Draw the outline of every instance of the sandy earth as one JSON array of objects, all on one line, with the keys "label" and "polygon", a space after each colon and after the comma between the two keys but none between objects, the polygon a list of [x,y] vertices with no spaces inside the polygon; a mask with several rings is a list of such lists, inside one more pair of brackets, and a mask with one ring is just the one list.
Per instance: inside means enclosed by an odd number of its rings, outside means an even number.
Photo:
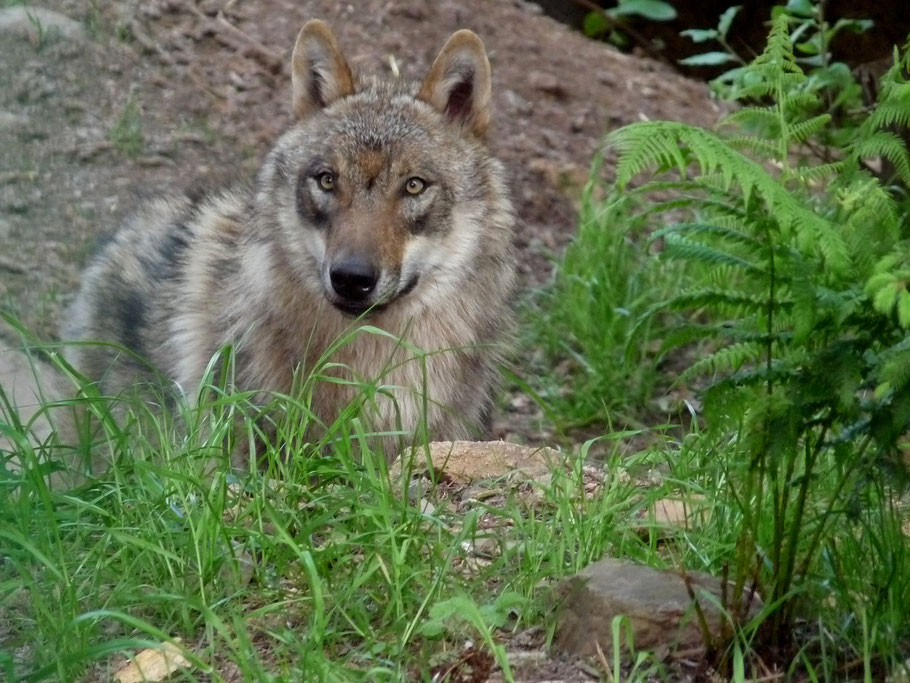
[{"label": "sandy earth", "polygon": [[[298,27],[308,18],[319,17],[332,24],[351,64],[364,71],[396,71],[408,78],[420,78],[449,34],[461,27],[470,27],[484,38],[493,65],[495,114],[489,143],[508,168],[521,221],[518,237],[523,285],[530,288],[547,281],[551,258],[574,234],[574,203],[604,132],[641,119],[673,119],[710,126],[719,111],[702,84],[680,77],[664,65],[621,53],[586,38],[541,15],[536,6],[515,0],[366,0],[362,2],[267,0],[158,0],[119,2],[100,0],[47,0],[42,6],[64,14],[73,24],[36,21],[12,28],[0,22],[0,307],[12,310],[41,339],[54,339],[62,311],[77,288],[79,272],[103,236],[111,233],[139,199],[167,189],[210,186],[251,177],[269,146],[289,122],[289,56]],[[550,673],[562,680],[589,680],[581,670],[552,662]]]}]

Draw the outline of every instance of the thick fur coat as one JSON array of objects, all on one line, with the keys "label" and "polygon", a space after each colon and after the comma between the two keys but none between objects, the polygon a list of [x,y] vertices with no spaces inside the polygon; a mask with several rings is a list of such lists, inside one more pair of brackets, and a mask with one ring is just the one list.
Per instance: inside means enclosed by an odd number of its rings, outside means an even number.
[{"label": "thick fur coat", "polygon": [[[357,83],[327,25],[311,20],[300,31],[292,58],[294,123],[268,155],[253,185],[204,196],[163,198],[146,204],[103,250],[87,270],[65,330],[66,338],[107,342],[132,350],[192,396],[215,352],[230,344],[234,353],[234,383],[242,390],[290,392],[295,372],[320,372],[346,381],[321,381],[314,387],[311,409],[327,425],[358,395],[357,382],[379,383],[385,390],[363,413],[371,429],[412,434],[424,423],[433,439],[460,439],[478,435],[488,419],[501,345],[510,327],[515,258],[512,245],[514,216],[500,163],[491,156],[482,140],[490,118],[490,67],[481,41],[470,31],[458,31],[446,43],[423,82],[414,86],[377,80]],[[81,345],[73,348],[73,363],[110,394],[150,377],[145,364],[109,346]],[[361,327],[370,325],[339,345],[336,340]]]}]

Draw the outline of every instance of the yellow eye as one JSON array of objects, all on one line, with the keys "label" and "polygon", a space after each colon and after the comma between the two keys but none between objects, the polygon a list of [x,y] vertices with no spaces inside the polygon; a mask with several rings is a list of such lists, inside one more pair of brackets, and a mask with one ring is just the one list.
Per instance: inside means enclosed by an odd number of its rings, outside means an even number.
[{"label": "yellow eye", "polygon": [[425,191],[427,185],[425,181],[418,177],[412,177],[407,180],[405,187],[408,194],[417,196]]},{"label": "yellow eye", "polygon": [[335,178],[333,174],[329,172],[324,172],[317,176],[317,181],[321,189],[327,192],[333,191],[335,187]]}]

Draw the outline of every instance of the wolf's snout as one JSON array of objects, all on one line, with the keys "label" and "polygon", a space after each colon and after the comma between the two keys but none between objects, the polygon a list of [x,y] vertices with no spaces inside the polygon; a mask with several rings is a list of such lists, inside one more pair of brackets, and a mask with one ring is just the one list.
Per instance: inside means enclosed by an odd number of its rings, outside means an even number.
[{"label": "wolf's snout", "polygon": [[337,295],[347,301],[359,303],[365,302],[373,292],[381,275],[373,264],[367,261],[358,259],[350,259],[334,264],[330,270],[330,279],[332,288]]}]

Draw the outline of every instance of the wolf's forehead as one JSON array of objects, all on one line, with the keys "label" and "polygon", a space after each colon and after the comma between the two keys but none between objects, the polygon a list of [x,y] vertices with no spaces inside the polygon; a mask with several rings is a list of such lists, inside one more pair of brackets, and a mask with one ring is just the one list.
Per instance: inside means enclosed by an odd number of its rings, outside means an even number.
[{"label": "wolf's forehead", "polygon": [[333,123],[336,140],[353,149],[367,149],[377,151],[388,151],[413,144],[427,144],[434,137],[417,104],[412,99],[399,96],[376,99],[366,99],[359,101],[355,98],[346,106],[340,108]]}]

